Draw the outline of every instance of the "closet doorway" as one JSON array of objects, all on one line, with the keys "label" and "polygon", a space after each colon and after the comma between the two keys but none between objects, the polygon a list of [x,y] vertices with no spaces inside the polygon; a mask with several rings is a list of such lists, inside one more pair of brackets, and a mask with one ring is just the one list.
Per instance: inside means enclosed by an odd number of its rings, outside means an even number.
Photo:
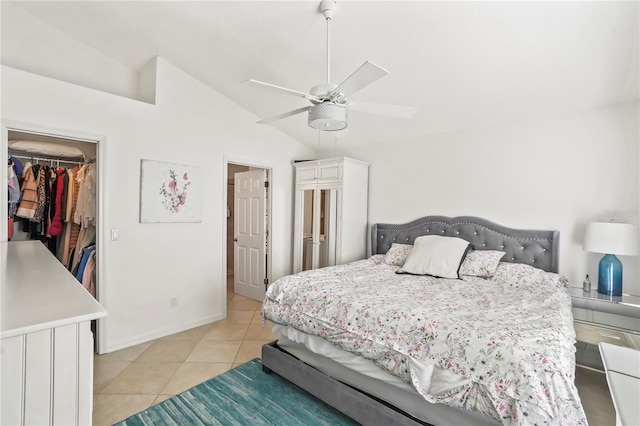
[{"label": "closet doorway", "polygon": [[[28,209],[21,208],[22,199],[18,203],[12,202],[11,191],[7,203],[3,203],[1,213],[9,218],[7,226],[3,226],[0,239],[9,243],[31,240],[40,240],[49,250],[81,284],[100,302],[103,294],[100,277],[101,261],[104,257],[100,245],[100,167],[100,155],[103,137],[70,131],[60,131],[22,123],[15,125],[2,122],[2,157],[7,157],[7,179],[14,173],[21,186],[25,176],[30,175],[42,181],[45,189],[45,201],[41,200],[41,187],[37,191],[38,203],[44,203],[43,213],[36,208],[32,216]],[[101,319],[92,325],[96,352],[100,353],[104,346],[104,324]]]},{"label": "closet doorway", "polygon": [[269,237],[271,200],[269,183],[271,172],[271,168],[235,161],[225,161],[226,177],[226,247],[227,293],[233,293],[256,300],[262,301],[269,281],[270,261],[270,241]]}]

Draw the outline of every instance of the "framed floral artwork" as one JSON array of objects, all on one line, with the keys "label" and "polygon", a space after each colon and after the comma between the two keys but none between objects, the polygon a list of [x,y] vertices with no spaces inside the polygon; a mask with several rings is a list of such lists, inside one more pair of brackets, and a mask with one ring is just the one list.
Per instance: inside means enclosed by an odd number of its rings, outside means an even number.
[{"label": "framed floral artwork", "polygon": [[151,160],[141,159],[140,195],[140,223],[180,222],[201,222],[201,187],[202,177],[199,167]]}]

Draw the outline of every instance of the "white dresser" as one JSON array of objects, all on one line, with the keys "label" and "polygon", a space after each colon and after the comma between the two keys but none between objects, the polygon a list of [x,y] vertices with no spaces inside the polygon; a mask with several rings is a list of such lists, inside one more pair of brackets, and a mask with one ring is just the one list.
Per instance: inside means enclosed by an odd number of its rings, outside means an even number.
[{"label": "white dresser", "polygon": [[640,351],[607,343],[599,342],[599,348],[603,363],[610,392],[616,412],[616,425],[623,426],[635,426],[640,424],[640,406],[638,403],[640,395]]},{"label": "white dresser", "polygon": [[0,242],[1,287],[0,302],[0,425],[91,425],[93,385],[93,335],[90,328],[91,320],[106,316],[106,311],[39,241]]}]

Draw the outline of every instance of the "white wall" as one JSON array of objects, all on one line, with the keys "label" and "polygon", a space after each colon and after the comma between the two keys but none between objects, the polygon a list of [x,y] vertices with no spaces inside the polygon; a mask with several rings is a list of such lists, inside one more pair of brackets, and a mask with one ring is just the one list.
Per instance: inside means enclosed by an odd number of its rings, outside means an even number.
[{"label": "white wall", "polygon": [[[103,241],[104,304],[110,314],[105,321],[107,352],[223,317],[225,292],[224,230],[226,225],[224,157],[273,166],[273,251],[272,280],[291,271],[293,170],[291,159],[321,157],[270,127],[253,125],[256,118],[167,62],[158,60],[156,106],[126,98],[139,95],[137,75],[112,59],[80,43],[7,2],[2,2],[2,33],[2,62],[1,75],[1,118],[77,132],[86,132],[104,137],[103,226],[107,237],[111,228],[120,229],[120,242]],[[560,271],[578,285],[587,271],[595,278],[599,256],[581,250],[583,232],[588,221],[614,219],[638,224],[639,193],[639,108],[637,103],[546,120],[538,120],[426,137],[391,145],[349,149],[332,143],[323,156],[348,155],[371,163],[369,222],[405,222],[426,214],[478,215],[511,227],[554,228],[561,231]],[[204,167],[203,222],[196,224],[139,224],[138,218],[140,158],[155,159]],[[624,257],[626,291],[640,295],[640,277],[637,257]],[[176,294],[179,298],[178,308],[170,309],[168,299]],[[0,161],[7,149],[0,144]],[[30,73],[49,75],[55,80]]]},{"label": "white wall", "polygon": [[77,84],[107,92],[133,98],[139,97],[137,72],[84,44],[65,33],[54,28],[9,2],[4,1],[0,4],[2,35],[0,54],[3,65]]},{"label": "white wall", "polygon": [[[106,352],[223,318],[226,307],[226,268],[224,234],[226,226],[224,159],[230,157],[273,167],[272,279],[291,272],[293,170],[291,163],[294,158],[310,157],[311,151],[269,126],[254,125],[255,118],[219,94],[165,61],[158,58],[156,106],[2,66],[1,93],[2,119],[100,135],[105,138],[100,164],[103,174],[102,257],[105,261],[99,265],[104,296],[101,300],[108,312],[106,323]],[[202,223],[182,224],[139,224],[139,182],[141,157],[203,167]],[[108,241],[109,231],[112,227],[120,230],[120,241]],[[178,296],[178,308],[169,308],[169,297]],[[0,160],[6,155],[6,147],[2,141]],[[5,192],[0,201],[6,206]]]},{"label": "white wall", "polygon": [[[365,148],[348,148],[348,140],[337,146],[340,155],[347,155],[370,163],[370,191],[369,222],[405,222],[429,214],[481,216],[509,227],[559,230],[561,234],[560,249],[560,272],[579,286],[587,272],[597,284],[597,263],[602,256],[582,251],[582,241],[586,224],[592,221],[614,219],[619,222],[638,223],[640,114],[638,102],[550,119],[516,123],[432,136],[404,142]],[[621,257],[624,267],[624,292],[640,295],[638,257]],[[331,145],[325,154],[333,156],[335,147]]]}]

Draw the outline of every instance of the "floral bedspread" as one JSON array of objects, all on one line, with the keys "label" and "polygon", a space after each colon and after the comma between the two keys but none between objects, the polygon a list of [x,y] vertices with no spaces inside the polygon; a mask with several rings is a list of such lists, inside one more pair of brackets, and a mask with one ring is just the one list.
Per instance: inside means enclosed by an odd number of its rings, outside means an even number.
[{"label": "floral bedspread", "polygon": [[[575,334],[572,323],[571,300],[561,276],[521,264],[501,263],[493,278],[466,277],[462,280],[394,274],[398,267],[383,263],[380,255],[368,259],[339,266],[307,271],[279,279],[268,288],[263,308],[263,317],[277,323],[291,326],[303,332],[323,337],[338,348],[358,354],[373,361],[379,367],[411,384],[426,400],[480,412],[505,424],[557,424],[578,425],[587,423],[575,384]],[[414,369],[414,360],[434,365],[470,379],[466,385],[433,396]]]}]

